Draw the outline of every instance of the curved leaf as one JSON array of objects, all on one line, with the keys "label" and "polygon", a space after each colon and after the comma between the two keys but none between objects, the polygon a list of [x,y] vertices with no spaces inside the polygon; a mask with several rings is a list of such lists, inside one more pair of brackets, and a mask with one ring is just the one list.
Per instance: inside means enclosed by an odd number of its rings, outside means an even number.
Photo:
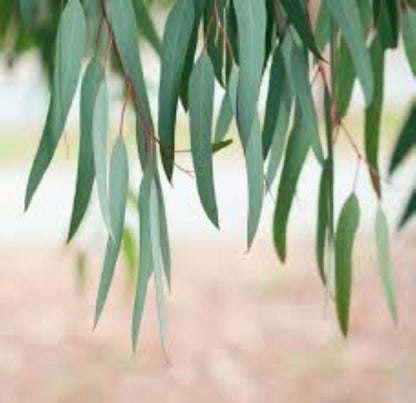
[{"label": "curved leaf", "polygon": [[215,142],[219,142],[223,141],[227,134],[231,124],[233,117],[233,109],[228,95],[226,91],[223,97],[221,104],[219,113],[216,125],[214,140]]},{"label": "curved leaf", "polygon": [[381,207],[379,207],[377,212],[375,230],[377,243],[379,266],[380,273],[385,291],[387,300],[391,315],[394,321],[397,322],[398,318],[397,309],[397,302],[396,291],[394,281],[393,269],[391,260],[390,251],[389,232],[387,219]]},{"label": "curved leaf", "polygon": [[411,195],[402,217],[399,224],[399,229],[403,228],[411,218],[412,217],[416,215],[416,188]]},{"label": "curved leaf", "polygon": [[108,192],[107,163],[107,158],[109,115],[109,105],[107,84],[105,78],[102,82],[98,91],[93,111],[92,137],[94,164],[96,177],[98,197],[103,219],[106,226],[107,230],[111,237],[114,237],[114,235],[110,215],[110,210]]},{"label": "curved leaf", "polygon": [[57,34],[55,54],[54,72],[51,97],[46,124],[41,139],[31,170],[26,191],[25,202],[25,210],[27,210],[36,191],[52,159],[59,141],[62,135],[67,117],[77,85],[81,67],[81,62],[84,56],[86,43],[86,23],[83,10],[78,0],[69,0],[61,15]]},{"label": "curved leaf", "polygon": [[106,301],[113,277],[115,267],[119,253],[122,239],[124,224],[127,199],[129,175],[128,170],[128,158],[126,148],[123,139],[119,136],[115,145],[112,153],[110,173],[110,208],[112,224],[114,231],[114,239],[110,237],[108,238],[104,262],[101,276],[96,305],[94,327],[96,326],[100,318]]},{"label": "curved leaf", "polygon": [[349,318],[352,271],[352,253],[354,242],[360,219],[360,210],[358,200],[355,194],[352,194],[346,202],[341,212],[338,223],[335,241],[335,260],[336,282],[336,303],[339,323],[344,336],[348,336],[349,324]]},{"label": "curved leaf", "polygon": [[189,103],[190,119],[191,145],[193,161],[196,173],[198,191],[202,205],[208,217],[215,226],[218,227],[218,214],[213,175],[213,168],[211,140],[215,77],[211,62],[206,52],[203,53],[194,67],[190,80],[189,95],[190,105]]},{"label": "curved leaf", "polygon": [[259,94],[265,54],[266,14],[265,5],[263,1],[253,0],[233,0],[235,10],[239,35],[239,57],[240,65],[238,86],[237,113],[237,121],[244,149],[247,147],[248,141],[252,132],[257,113],[257,105]]},{"label": "curved leaf", "polygon": [[412,71],[414,76],[416,76],[416,10],[409,7],[407,7],[404,11],[402,15],[402,32],[404,45],[408,60]]},{"label": "curved leaf", "polygon": [[78,230],[88,206],[92,190],[95,173],[94,168],[94,158],[92,141],[93,115],[93,110],[100,85],[104,77],[104,69],[99,59],[93,58],[89,64],[85,73],[83,80],[81,92],[80,111],[80,138],[78,162],[76,189],[74,199],[69,232],[67,242],[69,242]]},{"label": "curved leaf", "polygon": [[286,260],[286,246],[287,230],[289,215],[295,194],[296,189],[302,168],[306,159],[308,151],[310,146],[309,139],[304,130],[306,130],[305,123],[299,114],[299,110],[297,108],[294,126],[289,137],[280,185],[279,184],[278,196],[274,214],[273,231],[274,242],[276,250],[280,259],[284,263]]},{"label": "curved leaf", "polygon": [[356,71],[362,87],[367,105],[370,105],[373,97],[374,87],[374,79],[371,65],[371,61],[366,47],[365,34],[361,22],[360,14],[356,0],[343,1],[335,0],[325,0],[329,11],[339,27],[350,50],[351,56],[355,66]]},{"label": "curved leaf", "polygon": [[161,72],[159,94],[159,135],[161,143],[160,150],[164,169],[168,179],[172,179],[174,163],[175,135],[176,113],[184,63],[189,41],[192,33],[194,21],[194,7],[193,0],[177,0],[167,20],[163,39],[163,45],[161,63]]},{"label": "curved leaf", "polygon": [[374,96],[371,105],[366,109],[365,120],[365,142],[366,158],[369,165],[369,171],[374,189],[379,198],[381,198],[381,187],[379,173],[379,167],[378,160],[379,148],[380,130],[384,92],[384,52],[376,36],[371,45],[370,51],[371,55],[375,81],[375,87]]}]

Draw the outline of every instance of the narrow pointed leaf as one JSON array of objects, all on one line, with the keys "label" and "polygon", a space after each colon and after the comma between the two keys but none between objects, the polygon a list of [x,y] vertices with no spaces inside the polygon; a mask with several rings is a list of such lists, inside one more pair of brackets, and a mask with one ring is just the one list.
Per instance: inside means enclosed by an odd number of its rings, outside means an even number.
[{"label": "narrow pointed leaf", "polygon": [[398,318],[397,307],[397,301],[396,290],[394,280],[393,268],[391,260],[390,251],[389,231],[387,219],[381,207],[379,207],[377,212],[375,229],[378,253],[379,268],[387,300],[391,315],[394,321],[397,322]]},{"label": "narrow pointed leaf", "polygon": [[213,143],[211,148],[213,154],[217,153],[220,151],[221,151],[229,146],[233,143],[233,141],[232,139],[228,139],[228,140],[221,141],[219,142]]},{"label": "narrow pointed leaf", "polygon": [[190,79],[189,96],[190,103],[189,107],[190,117],[191,147],[194,167],[195,167],[197,184],[199,196],[203,207],[208,217],[215,226],[218,227],[218,212],[214,185],[211,140],[215,77],[211,62],[206,52],[204,52],[195,65]]},{"label": "narrow pointed leaf", "polygon": [[297,112],[295,119],[295,123],[290,135],[287,147],[285,160],[275,208],[273,226],[273,235],[275,247],[279,257],[282,262],[286,262],[286,249],[287,229],[289,217],[298,182],[302,168],[306,159],[308,151],[310,146],[309,139],[304,130],[307,130],[303,121]]},{"label": "narrow pointed leaf", "polygon": [[93,111],[99,88],[104,76],[104,70],[102,64],[97,58],[93,58],[90,63],[85,73],[82,85],[81,93],[80,112],[80,138],[77,175],[76,188],[74,199],[69,232],[68,237],[68,243],[77,231],[84,216],[89,203],[95,176],[92,133],[93,125]]},{"label": "narrow pointed leaf", "polygon": [[295,43],[292,49],[291,60],[285,62],[287,63],[286,68],[288,72],[291,72],[292,78],[292,82],[295,94],[298,101],[300,113],[304,122],[304,127],[308,129],[304,133],[308,139],[316,157],[322,165],[324,161],[324,157],[320,140],[318,121],[315,105],[310,84],[307,64],[304,55],[299,47]]},{"label": "narrow pointed leaf", "polygon": [[140,232],[139,265],[133,314],[132,321],[132,342],[133,350],[136,351],[137,347],[138,337],[142,320],[145,301],[147,293],[149,279],[153,271],[152,245],[151,228],[150,196],[152,181],[152,171],[146,168],[141,184],[139,198],[139,218]]},{"label": "narrow pointed leaf", "polygon": [[233,117],[233,110],[227,92],[226,92],[223,97],[220,108],[215,130],[215,134],[214,138],[215,142],[219,142],[223,141],[227,134],[229,130]]},{"label": "narrow pointed leaf", "polygon": [[152,258],[154,266],[154,271],[156,291],[156,298],[158,314],[160,333],[162,347],[166,353],[167,345],[167,324],[165,310],[163,279],[162,268],[162,261],[160,241],[160,225],[159,218],[158,195],[156,186],[153,180],[151,187],[150,196],[151,229],[152,247]]},{"label": "narrow pointed leaf", "polygon": [[161,66],[161,73],[159,93],[159,135],[161,143],[160,147],[163,165],[167,178],[171,181],[173,172],[174,160],[175,136],[176,113],[184,63],[189,41],[192,33],[194,21],[194,7],[193,0],[178,0],[170,13],[166,24],[164,33]]},{"label": "narrow pointed leaf", "polygon": [[234,0],[233,2],[236,15],[239,37],[239,59],[240,65],[238,86],[237,115],[237,121],[243,145],[243,149],[247,147],[248,141],[253,129],[254,122],[257,114],[257,105],[259,94],[265,54],[266,12],[264,1],[252,0]]},{"label": "narrow pointed leaf", "polygon": [[77,85],[81,67],[81,62],[84,56],[86,39],[86,24],[83,10],[78,0],[69,0],[61,15],[56,40],[54,69],[51,98],[46,122],[39,145],[31,170],[26,191],[25,202],[25,210],[27,210],[34,194],[40,183],[52,159],[59,141],[62,135],[67,117]]},{"label": "narrow pointed leaf", "polygon": [[148,96],[146,83],[144,79],[143,71],[139,49],[137,45],[137,27],[134,8],[132,4],[131,0],[107,0],[106,4],[106,8],[117,47],[122,60],[125,73],[131,81],[134,91],[135,103],[140,110],[135,109],[136,115],[136,140],[139,154],[142,165],[146,162],[147,143],[154,134],[154,130]]},{"label": "narrow pointed leaf", "polygon": [[98,197],[102,215],[108,232],[110,236],[114,237],[110,215],[110,211],[108,191],[107,162],[107,158],[109,115],[109,107],[108,92],[106,80],[103,80],[98,91],[93,112],[92,138],[93,142],[93,152],[97,186]]},{"label": "narrow pointed leaf", "polygon": [[305,45],[317,58],[322,59],[320,52],[316,44],[314,35],[312,30],[312,26],[309,17],[307,7],[303,0],[281,0],[281,2],[290,22],[292,23]]},{"label": "narrow pointed leaf", "polygon": [[160,56],[162,44],[158,34],[148,10],[148,6],[144,4],[143,0],[133,0],[133,6],[134,6],[137,23],[138,28],[143,37],[146,39],[156,52]]},{"label": "narrow pointed leaf", "polygon": [[263,166],[262,147],[261,128],[259,118],[260,117],[256,116],[251,134],[246,149],[245,154],[249,199],[249,205],[247,227],[247,247],[250,249],[254,240],[259,224],[263,205],[264,193],[264,179]]},{"label": "narrow pointed leaf", "polygon": [[371,105],[366,109],[365,120],[365,142],[366,158],[369,165],[369,171],[373,186],[374,189],[378,197],[381,198],[381,186],[379,174],[379,166],[378,162],[380,131],[384,92],[384,52],[376,36],[370,48],[375,81],[375,87],[374,96]]},{"label": "narrow pointed leaf", "polygon": [[374,87],[374,79],[371,65],[371,61],[366,47],[365,34],[362,26],[359,9],[356,0],[343,1],[335,0],[325,0],[329,11],[339,27],[346,42],[349,48],[354,65],[364,93],[367,106],[371,103],[373,97]]},{"label": "narrow pointed leaf", "polygon": [[412,71],[414,76],[416,76],[416,9],[412,9],[411,7],[407,7],[403,12],[402,21],[402,32],[404,45],[408,60]]},{"label": "narrow pointed leaf", "polygon": [[413,192],[408,202],[402,217],[399,224],[399,229],[403,228],[408,222],[412,217],[416,215],[416,190],[413,190]]},{"label": "narrow pointed leaf", "polygon": [[338,319],[342,331],[344,336],[348,336],[349,324],[350,298],[351,294],[352,268],[352,254],[354,242],[360,219],[360,212],[358,200],[355,194],[352,194],[347,201],[342,209],[338,223],[336,234],[335,250],[336,291],[336,300]]},{"label": "narrow pointed leaf", "polygon": [[106,301],[113,277],[115,267],[119,253],[122,239],[124,224],[127,199],[129,175],[128,170],[128,160],[126,148],[124,142],[119,136],[112,153],[110,172],[110,209],[112,224],[114,231],[114,238],[109,237],[107,244],[104,262],[102,270],[96,305],[95,316],[95,324],[96,326],[101,316]]},{"label": "narrow pointed leaf", "polygon": [[410,151],[416,147],[416,101],[412,106],[408,117],[399,136],[396,146],[395,146],[391,160],[389,171],[389,174],[392,175],[405,158],[409,155]]}]

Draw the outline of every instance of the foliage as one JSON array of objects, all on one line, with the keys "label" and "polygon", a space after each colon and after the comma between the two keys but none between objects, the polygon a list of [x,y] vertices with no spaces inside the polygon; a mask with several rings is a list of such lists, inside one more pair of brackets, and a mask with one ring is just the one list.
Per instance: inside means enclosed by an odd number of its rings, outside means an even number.
[{"label": "foliage", "polygon": [[[384,81],[384,57],[386,50],[397,47],[402,32],[411,68],[416,75],[414,53],[416,38],[414,23],[415,2],[411,0],[321,0],[317,21],[312,21],[307,0],[176,0],[169,12],[162,41],[159,40],[145,3],[140,0],[69,0],[62,5],[54,54],[51,101],[46,124],[30,175],[26,198],[28,208],[59,142],[81,70],[81,63],[85,56],[90,60],[82,80],[80,144],[78,174],[69,239],[74,236],[84,216],[95,179],[103,218],[107,228],[108,240],[97,301],[95,325],[100,318],[110,286],[120,246],[124,249],[122,237],[127,196],[128,173],[127,156],[123,136],[123,124],[126,105],[130,102],[135,110],[137,151],[143,173],[137,205],[140,229],[139,265],[132,322],[132,344],[136,347],[149,281],[153,277],[155,281],[162,345],[166,345],[163,273],[169,288],[171,279],[170,248],[160,166],[171,182],[176,168],[182,170],[175,160],[175,137],[176,115],[180,102],[190,117],[191,148],[199,196],[205,212],[214,225],[219,227],[212,154],[230,143],[226,138],[230,122],[235,118],[246,163],[248,193],[247,246],[251,247],[257,231],[265,192],[274,186],[279,166],[283,160],[283,173],[280,180],[273,224],[275,245],[279,258],[284,262],[287,256],[287,227],[297,183],[308,154],[312,152],[322,169],[317,230],[317,258],[321,279],[329,294],[334,292],[340,326],[344,334],[348,334],[350,298],[353,269],[353,248],[360,217],[359,201],[355,193],[355,181],[336,225],[334,206],[334,170],[337,135],[346,135],[357,154],[357,176],[361,165],[367,165],[378,202],[376,233],[382,278],[393,317],[397,317],[393,276],[388,249],[388,228],[383,211],[378,156]],[[110,67],[116,68],[123,78],[126,92],[117,141],[113,148],[109,172],[107,166],[109,102],[105,85]],[[151,113],[137,36],[147,40],[161,56],[161,68],[157,132]],[[361,153],[344,122],[356,78],[360,84],[366,104],[365,117],[365,153]],[[317,111],[317,103],[312,94],[314,79],[319,79],[324,86],[325,142],[321,141]],[[41,30],[37,24],[38,11],[29,0],[20,0],[21,14],[35,41]],[[225,91],[215,132],[213,128],[213,101],[216,81]],[[267,101],[264,119],[260,116],[258,105],[260,87],[267,74],[271,58]],[[414,133],[416,125],[412,116],[404,133]],[[407,143],[413,134],[405,134],[397,152],[402,155],[402,143]],[[109,66],[109,53],[116,62]],[[58,7],[58,2],[49,2],[52,7]]]}]

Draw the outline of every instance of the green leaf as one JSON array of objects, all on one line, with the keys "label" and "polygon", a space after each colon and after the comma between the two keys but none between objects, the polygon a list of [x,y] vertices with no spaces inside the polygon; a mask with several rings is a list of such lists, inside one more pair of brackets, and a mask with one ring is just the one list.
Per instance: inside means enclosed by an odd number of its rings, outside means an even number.
[{"label": "green leaf", "polygon": [[167,20],[164,33],[161,63],[161,73],[159,93],[159,135],[161,143],[160,147],[163,165],[167,178],[171,181],[173,172],[174,163],[175,133],[176,113],[185,58],[194,23],[194,7],[193,0],[177,0]]},{"label": "green leaf", "polygon": [[124,74],[128,77],[134,90],[134,98],[135,104],[139,110],[135,108],[136,116],[136,141],[141,162],[143,166],[147,160],[146,154],[147,150],[147,143],[154,134],[154,130],[147,91],[146,83],[144,78],[139,49],[137,45],[137,26],[135,16],[135,12],[131,0],[106,0],[107,11],[117,48],[123,63]]},{"label": "green leaf", "polygon": [[152,257],[154,269],[156,292],[156,298],[160,331],[161,343],[164,350],[166,353],[167,345],[167,326],[165,309],[162,268],[160,238],[160,225],[159,218],[158,197],[156,185],[155,185],[154,180],[151,185],[150,198],[151,227],[152,251]]},{"label": "green leaf", "polygon": [[239,57],[240,65],[238,87],[238,92],[237,121],[244,149],[246,148],[253,129],[254,122],[257,114],[257,104],[259,95],[265,55],[266,11],[264,2],[256,0],[233,0],[236,15],[239,37]]},{"label": "green leaf", "polygon": [[337,49],[336,58],[336,99],[338,115],[340,118],[345,117],[348,111],[352,96],[356,74],[348,46],[343,38],[341,38],[339,46]]},{"label": "green leaf", "polygon": [[310,145],[309,139],[305,132],[305,123],[300,116],[299,107],[296,112],[294,126],[289,137],[280,185],[279,184],[278,196],[274,214],[273,231],[274,242],[276,250],[280,259],[284,263],[286,260],[286,246],[287,230],[289,215],[295,194],[296,189],[302,168],[306,159]]},{"label": "green leaf", "polygon": [[256,116],[251,134],[247,146],[245,153],[246,168],[248,185],[249,203],[247,227],[247,247],[250,249],[254,240],[259,224],[263,205],[264,193],[264,180],[263,165],[262,148],[261,129],[259,117]]},{"label": "green leaf", "polygon": [[402,129],[400,134],[392,156],[389,170],[389,174],[392,175],[414,147],[416,146],[416,101],[412,106],[411,110],[407,119]]},{"label": "green leaf", "polygon": [[375,229],[378,253],[379,267],[380,273],[385,291],[387,300],[391,315],[394,321],[397,322],[398,318],[397,309],[397,302],[396,291],[394,281],[393,269],[391,260],[390,251],[389,232],[387,219],[381,207],[379,207],[377,212]]},{"label": "green leaf", "polygon": [[336,233],[335,244],[335,255],[336,287],[336,303],[339,323],[344,336],[348,336],[349,324],[349,318],[352,272],[352,253],[354,242],[360,219],[360,210],[358,200],[355,194],[352,194],[346,202],[340,214]]},{"label": "green leaf", "polygon": [[305,6],[305,2],[302,0],[281,0],[281,3],[288,17],[290,23],[292,23],[306,47],[318,58],[321,59],[320,52],[315,42],[315,38],[312,29],[312,27],[308,13],[307,6]]},{"label": "green leaf", "polygon": [[322,172],[320,183],[318,205],[318,223],[317,227],[316,250],[317,259],[320,277],[323,283],[326,284],[325,257],[325,250],[327,237],[329,229],[330,217],[330,208],[331,186],[332,162],[329,158],[325,163]]},{"label": "green leaf", "polygon": [[102,82],[98,91],[93,111],[92,137],[94,164],[96,177],[98,197],[101,211],[107,230],[111,237],[115,237],[114,236],[110,215],[110,210],[108,192],[107,163],[107,156],[109,121],[109,104],[107,84],[105,78]]},{"label": "green leaf", "polygon": [[232,139],[228,139],[228,140],[221,141],[213,143],[211,147],[212,151],[213,154],[218,152],[221,151],[229,146],[233,143],[233,141]]},{"label": "green leaf", "polygon": [[316,45],[318,49],[322,52],[330,41],[331,25],[331,18],[327,7],[325,1],[321,1],[317,22],[316,26],[315,37]]},{"label": "green leaf", "polygon": [[275,50],[273,57],[271,68],[265,114],[263,130],[263,157],[266,158],[272,143],[279,115],[280,109],[285,106],[280,106],[284,99],[287,90],[287,80],[284,60],[280,45]]},{"label": "green leaf", "polygon": [[189,95],[191,145],[193,161],[196,173],[196,177],[199,196],[203,207],[208,217],[215,226],[219,228],[218,217],[218,212],[216,200],[213,173],[213,167],[211,143],[212,123],[215,78],[212,66],[211,61],[206,52],[203,53],[194,67],[190,80]]},{"label": "green leaf", "polygon": [[138,255],[137,244],[134,232],[127,228],[124,228],[122,237],[121,248],[122,255],[125,261],[128,274],[129,281],[135,280],[138,262]]},{"label": "green leaf", "polygon": [[230,101],[229,96],[226,91],[222,100],[218,117],[214,136],[215,142],[222,142],[226,136],[229,130],[233,117],[233,109]]},{"label": "green leaf", "polygon": [[46,124],[42,136],[31,170],[26,191],[25,202],[25,210],[27,210],[36,191],[52,159],[59,141],[62,135],[67,117],[77,85],[81,67],[81,62],[85,53],[86,33],[86,25],[84,13],[78,0],[69,0],[61,15],[57,34],[55,54],[54,72],[52,86],[52,91]]},{"label": "green leaf", "polygon": [[349,48],[354,65],[364,93],[366,104],[370,105],[373,97],[374,87],[374,79],[371,65],[371,61],[366,47],[365,34],[362,26],[359,9],[356,0],[343,1],[335,0],[325,0],[329,11],[339,27],[346,42]]},{"label": "green leaf", "polygon": [[158,55],[160,55],[162,46],[161,41],[158,34],[148,10],[148,6],[144,4],[143,0],[133,0],[133,6],[134,6],[137,23],[138,28],[143,37],[145,38],[154,49]]},{"label": "green leaf", "polygon": [[278,112],[277,120],[273,136],[273,141],[271,147],[266,176],[266,183],[267,189],[270,189],[276,177],[283,155],[286,142],[292,104],[293,94],[289,91],[285,90],[283,97],[284,98],[281,103]]},{"label": "green leaf", "polygon": [[404,45],[407,56],[413,75],[416,76],[416,10],[409,7],[407,7],[404,11],[402,15],[402,32]]},{"label": "green leaf", "polygon": [[384,52],[378,39],[375,37],[371,45],[370,51],[371,55],[375,81],[375,85],[374,96],[371,105],[366,109],[365,120],[365,142],[366,158],[369,165],[369,171],[373,186],[378,198],[381,198],[381,189],[378,160],[379,148],[380,131],[384,92]]},{"label": "green leaf", "polygon": [[95,102],[100,85],[104,77],[104,69],[99,59],[93,58],[89,64],[85,73],[83,80],[81,92],[80,111],[80,138],[77,175],[76,188],[73,204],[70,227],[67,242],[69,243],[79,228],[88,206],[92,190],[95,175],[94,164],[94,158],[92,141],[93,113]]},{"label": "green leaf", "polygon": [[304,127],[309,129],[304,133],[308,139],[318,161],[323,165],[324,158],[320,139],[318,121],[315,105],[309,80],[308,67],[302,50],[294,43],[293,43],[291,59],[286,58],[286,70],[291,73],[292,79],[292,83],[299,106],[299,110],[302,116],[304,123]]},{"label": "green leaf", "polygon": [[160,181],[159,175],[157,175],[156,182],[158,194],[159,221],[160,225],[160,245],[164,270],[167,283],[169,290],[171,289],[171,261],[170,246],[168,229],[168,225],[164,199],[163,192]]},{"label": "green leaf", "polygon": [[399,229],[403,228],[407,223],[416,213],[416,190],[413,190],[413,192],[409,200],[402,217],[399,224]]},{"label": "green leaf", "polygon": [[374,12],[375,22],[378,32],[379,39],[383,49],[391,49],[396,48],[398,43],[399,21],[399,15],[398,4],[397,0],[374,0]]},{"label": "green leaf", "polygon": [[104,262],[102,270],[96,305],[94,327],[96,326],[101,316],[106,301],[113,277],[122,239],[124,224],[127,199],[129,175],[128,168],[128,158],[126,148],[123,139],[119,136],[113,150],[112,154],[110,172],[110,209],[112,224],[114,231],[114,238],[109,237],[107,244]]},{"label": "green leaf", "polygon": [[34,7],[34,1],[32,0],[19,0],[20,12],[20,13],[24,26],[27,27],[30,25],[30,22],[32,15]]},{"label": "green leaf", "polygon": [[132,342],[133,350],[136,351],[138,338],[143,314],[145,300],[147,293],[149,279],[153,271],[152,245],[151,226],[150,194],[153,177],[151,169],[147,168],[142,179],[139,196],[139,207],[140,241],[140,247],[139,266],[132,322]]}]

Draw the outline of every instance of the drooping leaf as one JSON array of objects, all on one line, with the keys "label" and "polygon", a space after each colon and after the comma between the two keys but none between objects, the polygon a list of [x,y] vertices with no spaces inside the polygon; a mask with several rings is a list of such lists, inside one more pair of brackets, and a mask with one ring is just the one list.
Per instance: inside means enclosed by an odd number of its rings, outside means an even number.
[{"label": "drooping leaf", "polygon": [[414,103],[411,109],[408,117],[402,129],[400,134],[391,159],[389,171],[390,175],[394,173],[398,167],[416,145],[416,103]]},{"label": "drooping leaf", "polygon": [[303,119],[300,115],[299,109],[297,109],[294,124],[288,142],[281,180],[278,191],[277,201],[274,214],[273,231],[274,244],[280,260],[284,263],[286,260],[286,245],[288,221],[297,185],[303,165],[304,165],[310,145],[309,138],[306,133],[307,128]]},{"label": "drooping leaf", "polygon": [[326,284],[325,257],[325,249],[328,232],[328,229],[330,217],[330,206],[331,178],[332,168],[330,158],[325,163],[322,172],[320,183],[318,205],[318,220],[316,242],[316,252],[319,271],[320,276],[323,283]]},{"label": "drooping leaf", "polygon": [[263,157],[266,158],[273,140],[279,115],[280,109],[286,107],[281,105],[285,96],[287,89],[287,80],[284,60],[280,45],[275,50],[270,71],[270,75],[264,122],[262,137],[263,137]]},{"label": "drooping leaf", "polygon": [[112,154],[110,172],[110,209],[112,224],[114,231],[114,237],[108,238],[105,256],[96,303],[94,326],[96,326],[101,316],[106,301],[113,277],[122,239],[124,224],[127,199],[129,175],[128,168],[128,160],[127,151],[123,139],[119,136],[113,150]]},{"label": "drooping leaf", "polygon": [[140,188],[138,209],[139,209],[140,240],[139,255],[139,265],[133,314],[132,321],[132,329],[131,333],[133,350],[136,351],[138,339],[148,287],[148,283],[153,270],[152,244],[151,227],[150,192],[153,178],[151,169],[147,168],[144,174]]},{"label": "drooping leaf", "polygon": [[397,302],[396,291],[394,281],[393,268],[391,260],[390,251],[389,232],[387,219],[381,207],[379,207],[377,212],[375,229],[378,253],[379,268],[387,300],[391,315],[394,321],[397,322],[398,318],[397,309]]},{"label": "drooping leaf", "polygon": [[375,37],[371,45],[370,49],[375,81],[374,97],[370,105],[366,110],[365,119],[365,142],[366,158],[369,165],[369,171],[374,189],[378,197],[381,198],[381,186],[380,181],[378,160],[379,148],[380,130],[384,92],[384,52],[379,42],[377,37]]},{"label": "drooping leaf", "polygon": [[160,56],[162,44],[157,31],[148,10],[148,6],[144,4],[143,0],[133,0],[133,6],[134,6],[137,23],[138,28],[143,37],[146,39],[156,52]]},{"label": "drooping leaf", "polygon": [[316,45],[320,52],[322,52],[330,41],[331,31],[331,17],[327,7],[325,1],[321,1],[320,6],[316,27],[315,36]]},{"label": "drooping leaf", "polygon": [[92,190],[95,175],[92,133],[93,125],[93,111],[98,91],[101,83],[104,77],[104,70],[102,64],[97,58],[93,58],[89,64],[84,76],[81,91],[80,114],[80,138],[77,175],[76,188],[74,199],[69,232],[67,242],[69,242],[78,230],[88,206]]},{"label": "drooping leaf", "polygon": [[361,21],[359,9],[356,0],[345,1],[331,0],[325,0],[329,11],[339,27],[346,42],[350,50],[351,56],[360,82],[364,93],[365,101],[368,106],[371,102],[373,97],[374,87],[374,79],[369,54],[366,47],[365,34]]},{"label": "drooping leaf", "polygon": [[391,49],[396,48],[398,43],[399,23],[399,13],[397,0],[374,0],[373,4],[375,23],[382,48],[385,49]]},{"label": "drooping leaf", "polygon": [[315,38],[313,32],[312,27],[308,13],[307,7],[303,0],[281,0],[281,3],[287,15],[289,20],[294,26],[306,47],[318,58],[321,59],[320,52],[315,42]]},{"label": "drooping leaf", "polygon": [[155,185],[154,180],[151,185],[150,196],[151,229],[152,249],[152,259],[154,267],[154,272],[156,292],[156,300],[157,304],[160,333],[162,347],[166,352],[167,346],[167,324],[165,310],[164,294],[161,253],[160,238],[160,225],[159,218],[158,197],[156,185]]},{"label": "drooping leaf", "polygon": [[233,143],[233,140],[231,139],[213,143],[211,148],[213,154],[218,152],[221,151],[229,146]]},{"label": "drooping leaf", "polygon": [[265,54],[266,12],[264,1],[252,0],[233,0],[236,16],[239,35],[239,61],[240,65],[238,86],[237,113],[237,122],[244,150],[246,148],[250,137],[253,131],[254,122],[257,115],[257,105],[259,94]]},{"label": "drooping leaf", "polygon": [[290,72],[292,78],[291,82],[293,86],[296,98],[298,100],[299,110],[302,116],[302,120],[304,121],[304,127],[308,129],[304,133],[308,139],[318,161],[323,164],[324,160],[322,148],[320,140],[317,114],[309,80],[308,67],[302,50],[293,42],[291,57],[289,61],[286,57],[286,71]]},{"label": "drooping leaf", "polygon": [[358,200],[355,194],[352,194],[346,202],[340,214],[336,233],[335,244],[335,260],[336,282],[336,302],[338,318],[339,323],[344,336],[348,336],[349,324],[350,300],[351,292],[352,268],[352,254],[354,242],[360,219],[360,210]]},{"label": "drooping leaf", "polygon": [[56,40],[55,59],[51,98],[46,122],[38,149],[31,170],[26,191],[25,202],[25,210],[27,210],[34,195],[52,159],[59,141],[62,135],[67,117],[77,85],[81,67],[81,62],[85,54],[86,32],[86,25],[84,13],[78,0],[69,0],[61,15]]},{"label": "drooping leaf", "polygon": [[230,127],[233,117],[233,111],[231,103],[228,95],[226,91],[223,97],[220,108],[216,125],[214,138],[215,142],[222,142],[226,136]]},{"label": "drooping leaf", "polygon": [[191,75],[189,91],[189,99],[191,145],[193,161],[196,173],[196,177],[199,196],[203,207],[208,217],[215,226],[219,227],[218,218],[218,212],[216,200],[213,173],[213,167],[211,143],[215,76],[210,59],[206,52],[203,52],[196,64]]},{"label": "drooping leaf", "polygon": [[134,91],[134,101],[136,116],[136,139],[140,160],[143,166],[147,160],[146,153],[148,149],[147,144],[151,141],[150,137],[154,135],[154,130],[147,91],[147,87],[144,78],[143,71],[139,49],[137,45],[137,27],[134,8],[132,4],[131,0],[108,0],[105,4],[118,52],[123,62],[122,68],[129,79]]},{"label": "drooping leaf", "polygon": [[174,161],[176,111],[177,107],[184,63],[189,41],[191,36],[194,22],[194,7],[193,0],[177,0],[169,15],[165,28],[163,40],[163,45],[161,63],[161,72],[159,94],[159,118],[158,122],[161,145],[160,149],[164,169],[168,179],[172,180]]},{"label": "drooping leaf", "polygon": [[411,195],[408,202],[402,217],[399,224],[399,229],[403,228],[408,222],[412,217],[416,215],[416,188]]},{"label": "drooping leaf", "polygon": [[404,45],[408,60],[412,71],[414,76],[416,76],[416,10],[409,7],[406,7],[402,15],[402,32]]},{"label": "drooping leaf", "polygon": [[245,154],[249,199],[249,205],[247,227],[247,247],[250,249],[254,240],[259,224],[263,205],[264,193],[264,183],[263,168],[262,147],[261,130],[259,118],[256,116],[251,134],[247,146]]},{"label": "drooping leaf", "polygon": [[160,226],[159,235],[160,233],[160,246],[162,258],[163,265],[166,279],[169,290],[171,289],[171,260],[170,245],[166,212],[164,199],[162,187],[160,182],[159,173],[156,178],[156,185],[158,193],[159,222]]},{"label": "drooping leaf", "polygon": [[107,164],[108,130],[109,132],[109,107],[108,90],[105,78],[101,83],[97,94],[93,110],[92,138],[93,150],[93,156],[96,178],[98,197],[101,211],[107,230],[111,237],[114,237],[111,219],[109,202],[108,189]]},{"label": "drooping leaf", "polygon": [[122,236],[121,249],[121,253],[125,263],[127,269],[128,277],[129,282],[133,282],[135,279],[138,263],[138,250],[137,248],[138,244],[135,235],[132,230],[128,228],[124,228]]}]

